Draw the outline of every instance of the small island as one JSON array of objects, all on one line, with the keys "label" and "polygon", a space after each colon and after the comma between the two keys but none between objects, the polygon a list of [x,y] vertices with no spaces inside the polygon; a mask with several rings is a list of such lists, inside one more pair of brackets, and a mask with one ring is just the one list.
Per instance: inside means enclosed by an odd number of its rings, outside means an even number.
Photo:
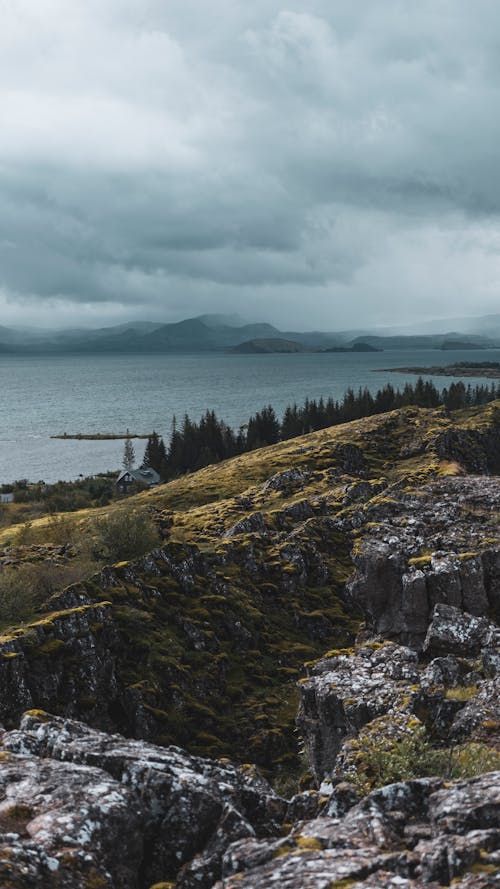
[{"label": "small island", "polygon": [[382,349],[365,342],[357,342],[350,346],[335,346],[326,348],[321,350],[322,352],[331,353],[367,353],[382,352]]},{"label": "small island", "polygon": [[379,369],[385,372],[403,373],[419,375],[445,376],[462,377],[480,377],[496,379],[500,379],[500,362],[459,362],[454,364],[443,366],[419,367],[409,367],[387,368]]},{"label": "small island", "polygon": [[309,351],[297,342],[280,338],[259,338],[242,342],[230,349],[230,353],[245,354],[259,354],[282,353],[300,353]]},{"label": "small island", "polygon": [[245,341],[233,347],[228,351],[234,354],[261,354],[282,353],[286,354],[311,352],[328,353],[365,353],[380,352],[384,350],[365,342],[357,342],[347,346],[334,346],[323,348],[317,348],[304,346],[295,341],[282,338],[261,338]]},{"label": "small island", "polygon": [[139,439],[147,439],[151,437],[151,434],[140,434],[132,433],[128,432],[122,433],[80,433],[70,434],[66,433],[49,436],[51,439],[68,440],[116,440]]}]

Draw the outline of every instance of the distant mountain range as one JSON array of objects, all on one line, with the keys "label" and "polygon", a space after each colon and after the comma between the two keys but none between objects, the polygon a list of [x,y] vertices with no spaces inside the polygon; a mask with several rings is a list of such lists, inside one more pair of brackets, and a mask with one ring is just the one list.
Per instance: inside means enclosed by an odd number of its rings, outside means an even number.
[{"label": "distant mountain range", "polygon": [[284,352],[352,350],[361,351],[365,345],[377,350],[406,350],[414,348],[451,349],[455,343],[463,348],[500,348],[500,314],[474,319],[454,319],[454,328],[445,332],[430,332],[422,333],[411,328],[385,329],[383,333],[371,331],[329,332],[313,331],[306,332],[282,331],[268,323],[246,323],[236,315],[203,315],[174,323],[132,322],[111,327],[96,329],[43,330],[0,327],[0,354],[100,354],[207,352],[217,351],[260,352]]}]

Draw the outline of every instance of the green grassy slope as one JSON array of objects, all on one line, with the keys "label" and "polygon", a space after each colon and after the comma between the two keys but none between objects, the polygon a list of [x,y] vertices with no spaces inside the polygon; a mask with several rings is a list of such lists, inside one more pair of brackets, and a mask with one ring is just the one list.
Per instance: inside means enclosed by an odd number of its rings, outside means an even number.
[{"label": "green grassy slope", "polygon": [[[305,661],[320,657],[327,649],[351,646],[361,620],[344,599],[344,586],[352,571],[351,554],[364,534],[364,506],[390,500],[392,486],[410,490],[445,473],[497,470],[500,435],[500,406],[496,403],[450,416],[443,410],[407,409],[310,434],[212,466],[111,507],[74,514],[69,532],[75,545],[95,516],[131,509],[148,509],[163,533],[163,544],[151,555],[107,568],[40,605],[36,616],[18,628],[5,628],[0,647],[0,679],[6,688],[0,719],[13,722],[28,700],[19,693],[20,676],[31,692],[30,705],[81,717],[93,724],[166,743],[176,743],[203,755],[226,755],[276,770],[297,767],[297,749],[294,728],[297,698],[296,685]],[[49,544],[52,527],[62,527],[43,518],[29,529],[34,538]],[[32,544],[23,545],[28,561]],[[15,551],[22,560],[23,544]]]}]

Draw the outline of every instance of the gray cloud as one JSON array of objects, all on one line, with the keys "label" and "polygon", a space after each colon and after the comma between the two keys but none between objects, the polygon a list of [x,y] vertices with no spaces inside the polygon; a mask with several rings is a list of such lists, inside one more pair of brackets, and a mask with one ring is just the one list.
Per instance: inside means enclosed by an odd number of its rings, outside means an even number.
[{"label": "gray cloud", "polygon": [[196,0],[124,0],[19,1],[0,10],[0,322],[108,323],[134,317],[175,319],[199,312],[231,310],[287,325],[341,327],[498,310],[500,179],[498,170],[500,67],[496,38],[500,25],[500,9],[494,0],[423,0],[414,9],[404,0],[355,1],[313,0],[306,6],[295,2],[216,0],[203,8]]}]

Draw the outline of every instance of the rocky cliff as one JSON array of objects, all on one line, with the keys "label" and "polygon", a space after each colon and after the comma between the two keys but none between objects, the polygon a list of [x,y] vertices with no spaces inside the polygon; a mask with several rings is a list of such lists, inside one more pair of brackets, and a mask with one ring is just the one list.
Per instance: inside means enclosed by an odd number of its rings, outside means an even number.
[{"label": "rocky cliff", "polygon": [[[306,436],[211,467],[134,499],[151,513],[162,532],[164,544],[139,559],[111,566],[45,601],[35,616],[18,627],[5,627],[0,641],[0,718],[5,726],[0,753],[0,885],[141,889],[176,887],[311,887],[457,885],[498,886],[500,778],[498,698],[500,579],[499,503],[500,408],[494,404],[454,415],[412,408]],[[231,765],[256,762],[281,790],[277,794],[251,765]],[[19,545],[2,553],[10,566],[23,556]],[[48,538],[44,558],[61,549]]]},{"label": "rocky cliff", "polygon": [[392,490],[389,502],[367,504],[364,516],[369,522],[353,553],[355,572],[347,587],[349,594],[365,615],[370,631],[418,647],[423,643],[434,607],[438,603],[449,604],[475,615],[493,615],[500,618],[500,550],[498,544],[500,504],[500,485],[497,477],[468,476],[464,477],[449,477],[412,490]]},{"label": "rocky cliff", "polygon": [[350,653],[332,653],[309,668],[310,677],[302,682],[299,720],[317,785],[284,801],[252,767],[194,757],[175,747],[163,748],[94,730],[83,724],[36,710],[26,713],[18,730],[4,732],[0,740],[0,885],[20,889],[59,887],[63,889],[210,889],[265,889],[274,885],[291,889],[361,889],[457,886],[493,889],[500,880],[500,725],[498,721],[500,632],[496,625],[448,606],[435,607],[422,654],[394,643],[366,642]]},{"label": "rocky cliff", "polygon": [[[16,724],[24,710],[35,707],[88,722],[95,727],[157,742],[183,744],[193,753],[250,759],[268,770],[292,772],[298,768],[294,722],[298,700],[296,687],[304,662],[317,659],[330,648],[350,647],[364,619],[369,631],[418,648],[422,643],[434,604],[444,601],[477,614],[496,614],[498,581],[498,484],[494,475],[463,475],[468,471],[494,473],[500,433],[500,408],[494,404],[452,416],[441,410],[408,409],[319,432],[204,469],[126,502],[149,510],[162,530],[164,545],[142,558],[110,567],[43,603],[34,618],[18,628],[6,628],[0,640],[0,680],[6,691],[0,700],[0,718],[9,726]],[[51,525],[43,524],[45,561],[61,551],[50,542]],[[40,551],[27,546],[26,558],[40,560]],[[20,557],[21,546],[10,550],[8,560]]]}]

